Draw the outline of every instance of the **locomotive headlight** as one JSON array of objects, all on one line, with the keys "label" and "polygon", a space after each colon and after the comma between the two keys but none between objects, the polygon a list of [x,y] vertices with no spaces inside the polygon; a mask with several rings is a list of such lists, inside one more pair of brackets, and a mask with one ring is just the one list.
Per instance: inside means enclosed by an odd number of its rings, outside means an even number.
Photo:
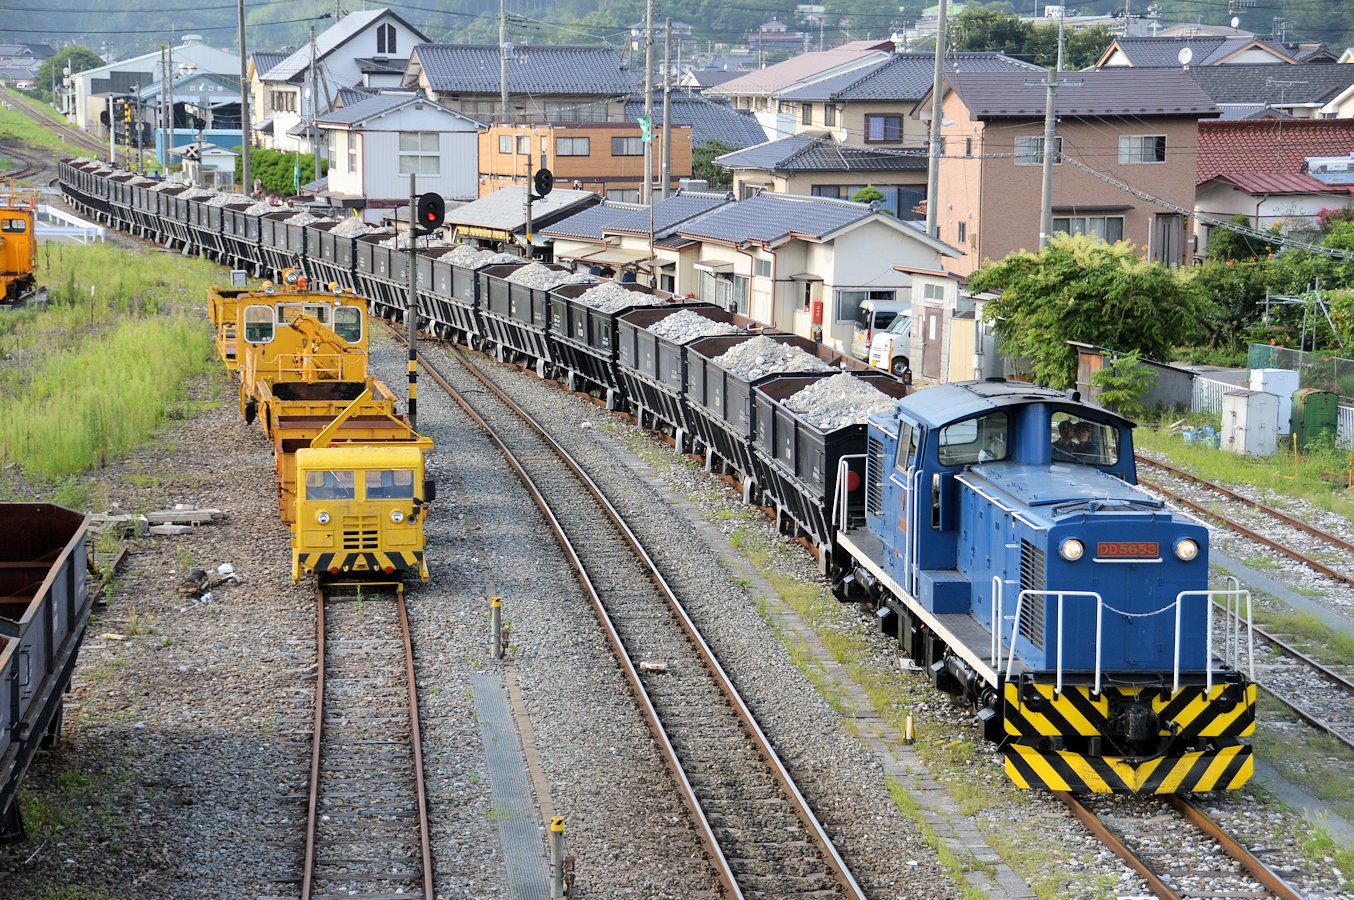
[{"label": "locomotive headlight", "polygon": [[1072,538],[1063,541],[1059,548],[1061,556],[1067,561],[1074,562],[1080,559],[1084,554],[1084,546],[1081,541]]},{"label": "locomotive headlight", "polygon": [[1182,539],[1175,544],[1175,554],[1179,560],[1188,562],[1196,558],[1199,552],[1199,546],[1193,539]]},{"label": "locomotive headlight", "polygon": [[391,521],[396,524],[402,523],[406,517],[402,510],[397,509],[392,511],[391,516]]},{"label": "locomotive headlight", "polygon": [[317,512],[316,519],[320,525],[325,525],[329,523],[331,518],[329,513],[324,511]]}]

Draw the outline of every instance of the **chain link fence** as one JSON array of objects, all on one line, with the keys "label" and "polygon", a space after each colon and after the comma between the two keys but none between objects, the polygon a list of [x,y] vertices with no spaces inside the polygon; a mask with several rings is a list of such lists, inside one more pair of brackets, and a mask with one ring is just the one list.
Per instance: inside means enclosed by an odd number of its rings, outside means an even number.
[{"label": "chain link fence", "polygon": [[1248,352],[1248,368],[1275,368],[1293,370],[1300,372],[1300,387],[1333,392],[1340,396],[1342,402],[1354,402],[1354,360],[1343,358],[1321,351],[1305,351],[1263,344],[1250,344]]}]

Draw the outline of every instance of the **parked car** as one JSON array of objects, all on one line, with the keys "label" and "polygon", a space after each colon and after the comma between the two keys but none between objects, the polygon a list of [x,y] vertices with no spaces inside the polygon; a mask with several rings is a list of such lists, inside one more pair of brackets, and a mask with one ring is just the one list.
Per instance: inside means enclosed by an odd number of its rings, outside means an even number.
[{"label": "parked car", "polygon": [[912,314],[909,308],[896,315],[886,329],[875,334],[869,346],[868,363],[873,367],[885,370],[897,377],[901,378],[910,367],[909,355],[911,336]]}]

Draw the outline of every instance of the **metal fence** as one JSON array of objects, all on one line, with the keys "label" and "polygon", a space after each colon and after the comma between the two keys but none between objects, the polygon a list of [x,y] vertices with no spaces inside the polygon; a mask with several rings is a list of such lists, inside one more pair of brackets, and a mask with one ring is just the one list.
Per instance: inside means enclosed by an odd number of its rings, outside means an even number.
[{"label": "metal fence", "polygon": [[1336,439],[1337,446],[1349,450],[1354,450],[1354,407],[1341,405],[1338,412]]},{"label": "metal fence", "polygon": [[1215,415],[1222,415],[1223,397],[1228,392],[1245,389],[1236,384],[1195,376],[1192,383],[1191,412],[1208,412]]},{"label": "metal fence", "polygon": [[1250,344],[1248,354],[1248,367],[1253,368],[1278,368],[1298,371],[1300,375],[1300,387],[1334,392],[1347,401],[1354,401],[1354,360],[1343,358],[1323,351],[1305,351],[1263,344]]}]

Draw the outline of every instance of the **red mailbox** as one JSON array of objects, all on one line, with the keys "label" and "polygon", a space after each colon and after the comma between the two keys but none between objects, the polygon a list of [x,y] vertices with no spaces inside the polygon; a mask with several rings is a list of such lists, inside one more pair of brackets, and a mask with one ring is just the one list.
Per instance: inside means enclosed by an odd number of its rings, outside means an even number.
[{"label": "red mailbox", "polygon": [[824,306],[823,302],[820,298],[819,300],[812,300],[810,308],[811,312],[811,323],[822,325],[824,313]]}]

